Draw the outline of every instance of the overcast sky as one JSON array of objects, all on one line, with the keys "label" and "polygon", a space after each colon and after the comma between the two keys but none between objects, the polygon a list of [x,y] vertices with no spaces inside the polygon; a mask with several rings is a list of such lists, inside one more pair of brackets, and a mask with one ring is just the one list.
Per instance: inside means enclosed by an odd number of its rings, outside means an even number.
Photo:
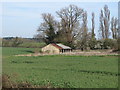
[{"label": "overcast sky", "polygon": [[62,8],[69,6],[71,4],[77,5],[78,7],[82,8],[87,11],[88,15],[88,28],[91,28],[91,13],[94,12],[95,14],[95,32],[98,32],[99,26],[99,16],[101,8],[103,8],[105,4],[108,5],[109,8],[111,12],[111,17],[113,16],[118,17],[118,3],[116,2],[6,2],[2,3],[2,12],[0,12],[0,20],[2,16],[2,36],[5,37],[10,36],[27,37],[32,37],[36,34],[36,30],[37,30],[39,26],[42,21],[41,14],[44,13],[50,13],[57,18],[59,17],[56,15],[56,11],[60,10]]}]

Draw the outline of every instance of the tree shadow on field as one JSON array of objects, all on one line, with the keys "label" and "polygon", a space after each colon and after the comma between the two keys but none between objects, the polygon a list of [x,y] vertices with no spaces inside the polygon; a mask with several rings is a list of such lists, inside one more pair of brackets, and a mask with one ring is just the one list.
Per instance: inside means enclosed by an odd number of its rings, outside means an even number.
[{"label": "tree shadow on field", "polygon": [[22,50],[22,52],[34,53],[34,51],[30,50]]}]

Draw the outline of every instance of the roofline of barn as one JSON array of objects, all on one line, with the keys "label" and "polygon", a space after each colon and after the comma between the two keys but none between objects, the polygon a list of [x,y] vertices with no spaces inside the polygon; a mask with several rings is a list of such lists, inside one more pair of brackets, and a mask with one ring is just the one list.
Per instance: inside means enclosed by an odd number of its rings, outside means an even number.
[{"label": "roofline of barn", "polygon": [[63,49],[63,48],[54,43],[51,43],[52,45],[59,49]]},{"label": "roofline of barn", "polygon": [[[59,49],[65,49],[61,47],[54,43],[51,43],[51,45],[52,45]],[[70,47],[70,49],[71,49],[71,48]]]}]

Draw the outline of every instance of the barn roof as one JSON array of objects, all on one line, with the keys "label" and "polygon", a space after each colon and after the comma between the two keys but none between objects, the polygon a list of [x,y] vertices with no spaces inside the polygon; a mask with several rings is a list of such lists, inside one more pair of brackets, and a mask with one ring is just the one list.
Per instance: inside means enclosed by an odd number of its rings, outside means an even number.
[{"label": "barn roof", "polygon": [[52,45],[60,49],[72,49],[68,46],[66,46],[62,44],[55,44],[53,43]]},{"label": "barn roof", "polygon": [[57,48],[62,49],[64,49],[56,44],[52,43],[52,45],[56,47]]},{"label": "barn roof", "polygon": [[64,49],[72,49],[68,46],[66,46],[62,44],[56,44],[59,46],[63,48]]}]

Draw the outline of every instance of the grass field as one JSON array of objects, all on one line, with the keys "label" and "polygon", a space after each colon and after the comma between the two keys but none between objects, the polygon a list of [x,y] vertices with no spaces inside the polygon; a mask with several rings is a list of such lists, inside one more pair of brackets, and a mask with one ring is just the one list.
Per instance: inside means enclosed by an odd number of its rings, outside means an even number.
[{"label": "grass field", "polygon": [[9,48],[5,47],[7,48],[3,48],[3,74],[6,74],[10,76],[10,80],[17,83],[28,81],[31,85],[38,85],[41,87],[45,86],[61,88],[114,88],[118,87],[118,57],[116,56],[64,56],[60,55],[44,56],[33,56],[29,57],[25,56],[13,56],[19,54],[24,54],[31,53],[35,50],[32,48]]}]

